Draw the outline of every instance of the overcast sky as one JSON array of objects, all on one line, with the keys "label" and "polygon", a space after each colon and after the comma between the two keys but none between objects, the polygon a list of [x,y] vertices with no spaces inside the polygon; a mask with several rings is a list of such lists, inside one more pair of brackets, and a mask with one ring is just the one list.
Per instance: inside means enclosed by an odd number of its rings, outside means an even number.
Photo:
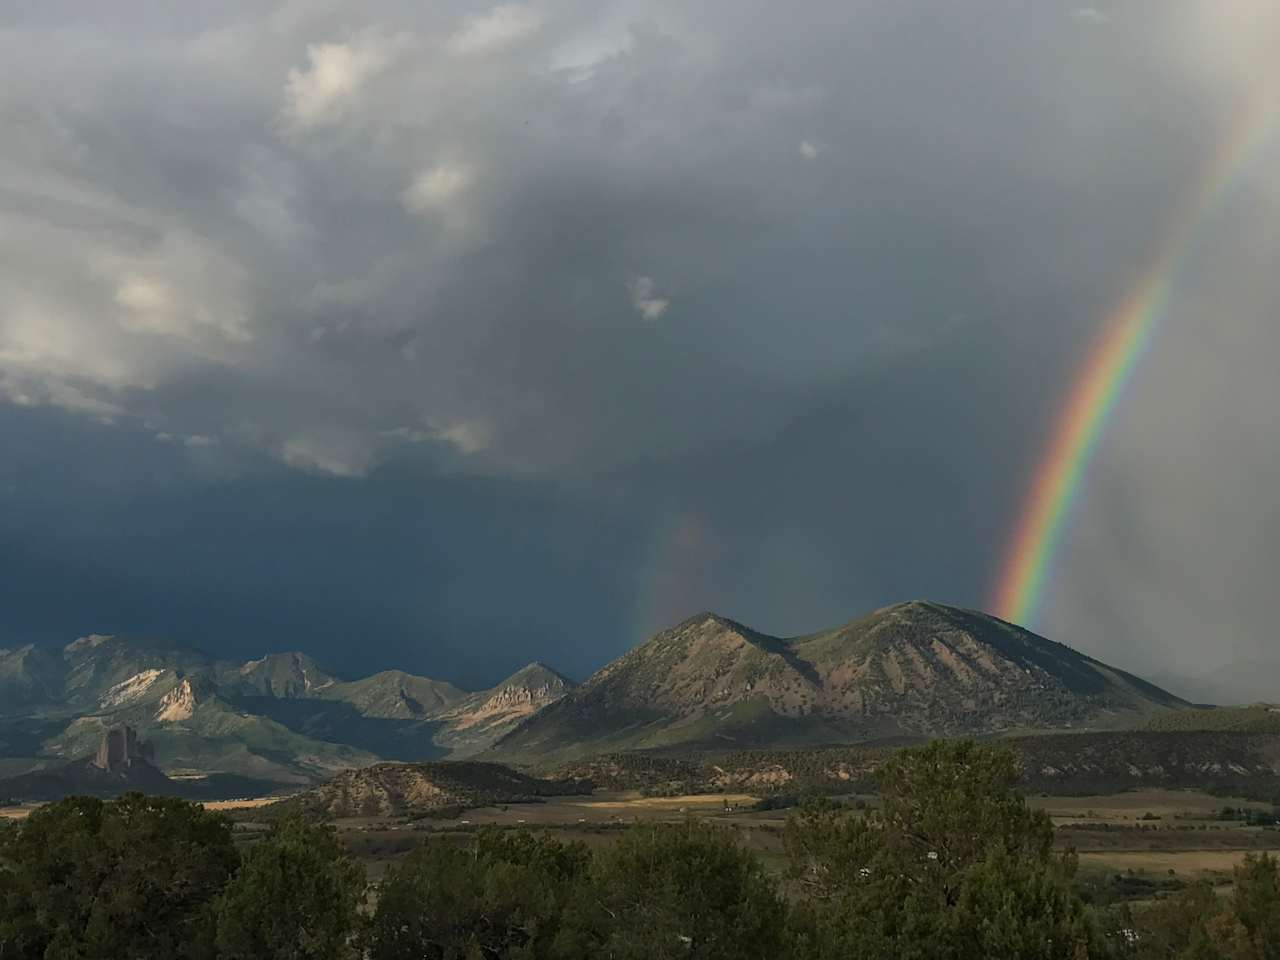
[{"label": "overcast sky", "polygon": [[[492,5],[461,2],[9,3],[0,18],[0,645],[68,640],[91,631],[164,635],[236,657],[300,647],[346,675],[395,666],[478,686],[536,656],[580,677],[656,630],[706,608],[783,635],[830,626],[892,601],[921,597],[983,608],[1054,416],[1103,319],[1149,260],[1244,104],[1280,92],[1280,10],[1272,0],[1101,3],[569,0]],[[1101,445],[1054,566],[1039,631],[1109,661],[1155,673],[1204,673],[1226,661],[1275,659],[1280,552],[1280,146],[1270,137],[1195,229],[1197,250],[1177,279],[1170,308]]]}]

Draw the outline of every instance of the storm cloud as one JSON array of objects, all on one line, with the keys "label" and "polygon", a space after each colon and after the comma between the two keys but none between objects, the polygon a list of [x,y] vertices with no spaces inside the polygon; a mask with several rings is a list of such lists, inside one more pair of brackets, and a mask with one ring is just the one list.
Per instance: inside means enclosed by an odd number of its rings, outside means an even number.
[{"label": "storm cloud", "polygon": [[[1280,86],[1273,55],[1280,25],[1270,3],[1075,5],[703,2],[247,3],[205,8],[51,3],[0,25],[0,551],[5,559],[0,644],[117,630],[163,634],[239,655],[300,646],[348,673],[392,665],[477,684],[536,656],[579,675],[678,618],[709,607],[767,630],[798,634],[910,596],[984,607],[1030,476],[1075,371],[1109,311],[1141,269],[1244,103]],[[1280,548],[1277,240],[1278,153],[1264,143],[1212,220],[1089,476],[1054,570],[1041,632],[1125,666],[1195,675],[1225,658],[1259,659],[1274,645],[1272,585]]]}]

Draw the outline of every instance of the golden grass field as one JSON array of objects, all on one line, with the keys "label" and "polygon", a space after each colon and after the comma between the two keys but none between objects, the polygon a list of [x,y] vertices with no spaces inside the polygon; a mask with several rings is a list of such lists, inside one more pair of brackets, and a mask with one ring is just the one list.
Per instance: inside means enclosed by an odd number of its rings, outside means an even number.
[{"label": "golden grass field", "polygon": [[265,797],[249,798],[214,801],[206,801],[201,804],[205,809],[224,812],[257,809],[283,799],[280,795]]}]

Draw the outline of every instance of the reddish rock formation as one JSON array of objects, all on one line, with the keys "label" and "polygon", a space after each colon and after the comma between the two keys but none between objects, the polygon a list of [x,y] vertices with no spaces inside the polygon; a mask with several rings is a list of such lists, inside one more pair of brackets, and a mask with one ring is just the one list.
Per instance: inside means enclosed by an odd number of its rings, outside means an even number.
[{"label": "reddish rock formation", "polygon": [[104,737],[93,760],[93,765],[102,770],[112,772],[119,772],[133,766],[135,762],[144,762],[150,765],[154,763],[154,750],[150,743],[138,739],[136,731],[131,727],[125,726],[109,730]]}]

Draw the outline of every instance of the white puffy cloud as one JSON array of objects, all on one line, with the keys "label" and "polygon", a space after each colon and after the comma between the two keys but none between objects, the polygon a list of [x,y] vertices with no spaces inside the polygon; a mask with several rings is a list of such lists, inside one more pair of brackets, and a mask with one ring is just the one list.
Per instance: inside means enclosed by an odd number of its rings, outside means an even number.
[{"label": "white puffy cloud", "polygon": [[541,24],[541,19],[530,7],[516,4],[504,4],[495,7],[487,13],[469,18],[448,40],[448,50],[458,56],[478,56],[495,54],[511,47],[535,33]]},{"label": "white puffy cloud", "polygon": [[[497,465],[544,468],[630,446],[628,430],[658,449],[699,424],[639,392],[616,424],[591,399],[616,377],[596,357],[632,355],[635,324],[607,343],[597,318],[623,303],[645,322],[666,318],[676,289],[691,319],[650,363],[679,371],[683,358],[707,354],[741,370],[761,365],[789,385],[842,376],[865,355],[869,336],[927,345],[909,317],[983,310],[950,274],[953,250],[930,284],[893,278],[916,251],[898,248],[886,263],[868,239],[886,222],[898,244],[912,203],[928,194],[929,249],[976,228],[991,245],[970,275],[995,262],[1016,279],[1047,271],[1012,224],[1019,186],[1047,205],[1071,185],[1135,125],[1108,99],[1129,68],[1119,60],[1077,77],[1076,62],[1056,48],[1001,47],[1029,93],[1002,100],[1003,123],[938,106],[937,91],[968,82],[987,99],[1006,96],[964,48],[949,46],[907,78],[899,70],[927,24],[886,16],[853,31],[845,4],[815,3],[804,22],[762,8],[740,17],[726,1],[703,8],[664,0],[610,4],[552,0],[536,5],[502,4],[465,19],[436,5],[290,5],[270,13],[210,14],[180,43],[183,25],[166,25],[142,56],[118,56],[139,23],[31,27],[0,36],[0,116],[7,136],[0,173],[0,358],[6,395],[112,416],[157,416],[173,436],[222,435],[247,421],[262,427],[254,442],[278,455],[296,435],[291,460],[375,464],[397,423],[469,424],[451,440]],[[1267,15],[1204,3],[1182,18],[1189,61],[1232,60],[1243,84],[1263,67]],[[367,438],[368,456],[312,456],[314,427],[333,424]],[[195,381],[208,391],[191,423],[167,397]],[[52,51],[72,65],[55,87],[27,81]],[[823,301],[803,310],[809,336],[778,335],[785,318],[808,296]],[[837,267],[792,263],[794,251],[846,250]],[[1089,181],[1114,193],[1128,188],[1126,166]],[[935,287],[947,305],[924,304]]]},{"label": "white puffy cloud", "polygon": [[186,233],[165,236],[156,246],[133,255],[106,252],[98,257],[93,268],[113,289],[113,302],[118,306],[117,321],[128,331],[198,341],[211,336],[239,343],[252,338],[240,298],[244,283],[242,267]]},{"label": "white puffy cloud", "polygon": [[382,432],[382,436],[391,439],[413,444],[419,444],[433,441],[446,443],[464,455],[476,454],[486,449],[491,441],[489,430],[480,422],[460,422],[444,427],[423,426],[419,427],[399,426]]},{"label": "white puffy cloud", "polygon": [[[627,411],[625,429],[596,416],[591,398],[611,374],[583,375],[580,352],[626,357],[634,344],[595,342],[633,264],[646,268],[624,285],[629,308],[648,323],[666,317],[674,288],[734,306],[697,312],[675,357],[707,352],[749,370],[793,305],[775,275],[791,250],[858,245],[837,224],[876,224],[920,195],[918,181],[961,183],[929,211],[959,229],[1013,203],[983,194],[985,178],[1007,184],[1009,170],[1039,169],[1051,189],[1093,132],[1108,143],[1107,106],[1082,97],[1083,132],[1045,121],[1042,106],[1076,94],[1050,51],[1005,49],[1036,87],[1037,111],[1010,114],[999,131],[934,108],[937,86],[972,74],[959,48],[885,87],[922,24],[878,24],[864,56],[850,63],[848,11],[817,3],[805,23],[763,10],[735,18],[728,3],[700,10],[665,0],[601,5],[553,0],[533,6],[502,4],[465,19],[437,7],[396,3],[376,8],[294,4],[268,14],[208,15],[183,42],[149,44],[145,55],[119,59],[120,44],[146,23],[42,26],[0,34],[0,113],[7,139],[0,165],[0,364],[6,396],[109,416],[152,416],[172,436],[234,435],[279,455],[293,436],[292,460],[375,464],[395,425],[425,417],[433,437],[507,467],[547,467],[652,430],[656,448],[696,423],[671,424],[661,402]],[[809,310],[812,337],[786,337],[768,369],[794,384],[816,371],[834,378],[865,350],[870,326],[848,318],[877,315],[874,334],[921,345],[896,291],[865,310],[851,302]],[[1214,45],[1258,47],[1259,18],[1202,4],[1189,22],[1212,21]],[[317,425],[366,436],[367,456],[309,456]],[[27,82],[53,50],[73,65],[56,88]],[[194,381],[209,389],[191,423],[167,397]],[[1020,277],[1021,240],[985,255]],[[808,288],[833,292],[870,262]],[[883,160],[904,155],[921,166],[915,173]],[[929,150],[912,141],[911,129],[928,130]],[[824,160],[797,173],[787,159]],[[919,119],[908,130],[895,120],[905,109]],[[715,327],[732,312],[736,337]],[[309,136],[332,124],[343,137]],[[991,228],[994,244],[1015,232]]]},{"label": "white puffy cloud", "polygon": [[473,172],[468,166],[457,162],[437,164],[421,171],[404,193],[402,197],[405,207],[412,212],[422,214],[446,206],[459,197],[472,184]]},{"label": "white puffy cloud", "polygon": [[669,299],[658,295],[655,282],[650,276],[639,276],[628,284],[632,305],[641,318],[648,321],[657,320],[664,314],[670,305]]},{"label": "white puffy cloud", "polygon": [[[52,405],[110,420],[126,412],[125,391],[154,389],[193,364],[225,362],[235,357],[253,337],[244,300],[246,280],[243,267],[182,226],[165,233],[142,217],[147,228],[114,234],[109,230],[81,228],[57,218],[46,220],[0,210],[0,391],[18,403]],[[93,209],[77,203],[75,212]],[[105,201],[95,206],[110,209]]]},{"label": "white puffy cloud", "polygon": [[[107,400],[92,396],[70,383],[42,376],[25,376],[10,369],[0,369],[0,397],[6,398],[17,406],[28,407],[48,405],[75,413],[92,417],[102,423],[112,423],[117,417],[127,413],[124,408]],[[0,350],[0,365],[8,366],[8,358]]]},{"label": "white puffy cloud", "polygon": [[451,444],[463,454],[475,454],[487,448],[490,443],[490,437],[488,429],[478,422],[462,422],[444,428],[438,431],[437,436]]},{"label": "white puffy cloud", "polygon": [[369,437],[341,430],[318,428],[286,439],[280,446],[280,456],[284,463],[299,469],[347,479],[359,478],[366,475],[375,462],[377,454]]},{"label": "white puffy cloud", "polygon": [[285,89],[286,115],[291,122],[300,127],[314,127],[334,123],[342,119],[358,102],[362,89],[369,80],[391,65],[409,43],[404,35],[390,36],[375,32],[364,32],[347,41],[309,44],[306,49],[308,64],[304,69],[289,69]]},{"label": "white puffy cloud", "polygon": [[[897,582],[918,584],[941,533],[948,545],[987,541],[1037,453],[1066,370],[1088,342],[1244,105],[1276,103],[1280,7],[1271,0],[1153,5],[1140,19],[1124,5],[1043,6],[986,1],[918,18],[894,4],[815,0],[801,18],[782,6],[732,0],[544,0],[499,6],[387,2],[185,6],[181,17],[154,6],[75,2],[8,18],[0,31],[0,397],[24,406],[51,405],[190,449],[200,461],[250,463],[268,455],[300,470],[355,479],[396,458],[585,484],[634,468],[673,472],[690,463],[742,465],[736,476],[767,476],[747,454],[780,445],[771,463],[821,450],[824,469],[797,470],[771,493],[779,530],[810,548],[838,526],[832,516],[873,528],[879,517],[858,515],[853,500],[911,508],[877,512],[935,522],[879,537],[850,532],[831,553],[797,559],[832,593],[875,582],[891,554],[910,572]],[[1280,195],[1280,170],[1261,145],[1203,225],[1191,282],[1238,265],[1213,297],[1170,324],[1182,366],[1135,379],[1128,430],[1102,451],[1044,626],[1072,642],[1121,634],[1131,604],[1148,615],[1144,635],[1264,635],[1278,453],[1260,442],[1276,406],[1275,378],[1260,366],[1276,352],[1274,285],[1264,260],[1276,238],[1260,231],[1249,245],[1232,242],[1240,222],[1265,220]],[[977,547],[954,547],[963,576],[979,580]],[[1188,610],[1191,582],[1229,583]],[[840,552],[857,539],[874,555],[858,570]],[[809,529],[786,510],[789,496],[819,517]],[[717,510],[742,488],[714,477]],[[832,479],[829,499],[793,490]],[[947,498],[962,491],[977,505],[949,509]],[[867,471],[866,463],[904,464],[902,472]],[[963,336],[939,318],[965,315]]]}]

